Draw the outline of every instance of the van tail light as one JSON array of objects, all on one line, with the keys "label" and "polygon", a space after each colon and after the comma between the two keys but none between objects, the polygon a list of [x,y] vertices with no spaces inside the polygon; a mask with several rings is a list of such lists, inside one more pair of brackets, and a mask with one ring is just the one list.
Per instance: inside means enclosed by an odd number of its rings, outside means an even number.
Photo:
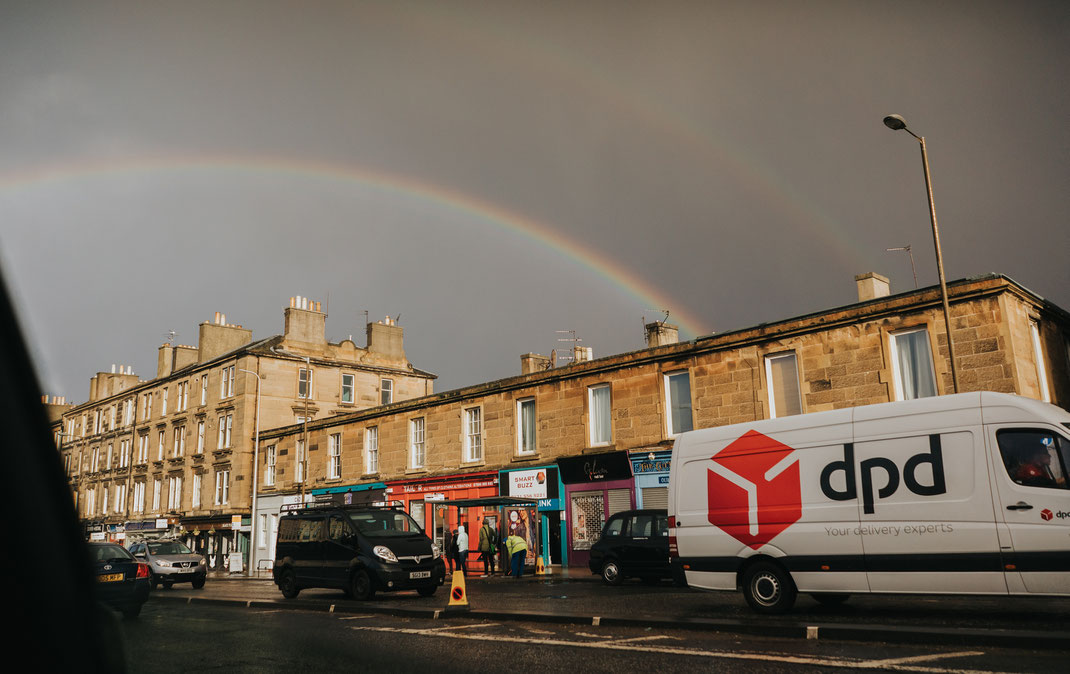
[{"label": "van tail light", "polygon": [[150,570],[148,564],[139,562],[137,567],[136,579],[146,578],[150,578]]},{"label": "van tail light", "polygon": [[675,559],[679,558],[679,552],[678,548],[677,539],[675,535],[669,535],[669,555],[670,559]]},{"label": "van tail light", "polygon": [[671,528],[675,528],[676,526],[676,519],[674,515],[668,517],[668,527]]}]

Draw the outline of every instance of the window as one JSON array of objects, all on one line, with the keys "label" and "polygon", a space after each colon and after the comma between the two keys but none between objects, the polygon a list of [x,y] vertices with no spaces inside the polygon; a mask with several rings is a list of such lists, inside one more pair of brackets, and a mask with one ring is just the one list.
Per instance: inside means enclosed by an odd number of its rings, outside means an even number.
[{"label": "window", "polygon": [[147,432],[138,436],[138,445],[137,464],[143,464],[147,462],[149,442],[149,437]]},{"label": "window", "polygon": [[276,479],[277,445],[269,445],[265,451],[265,467],[264,484],[267,486],[274,486]]},{"label": "window", "polygon": [[1038,384],[1040,391],[1040,399],[1046,402],[1051,402],[1046,371],[1041,343],[1039,325],[1037,321],[1031,321],[1030,326],[1031,336],[1038,379]]},{"label": "window", "polygon": [[168,387],[162,390],[161,403],[161,415],[166,417],[167,413],[169,392]]},{"label": "window", "polygon": [[896,400],[905,400],[929,397],[937,395],[935,374],[927,329],[920,328],[891,334],[892,369],[896,387]]},{"label": "window", "polygon": [[159,512],[160,508],[161,487],[162,481],[156,478],[153,483],[153,489],[152,512]]},{"label": "window", "polygon": [[90,472],[94,472],[94,473],[99,471],[100,455],[100,447],[95,447],[92,451],[92,455],[90,467]]},{"label": "window", "polygon": [[335,433],[328,436],[328,458],[327,475],[328,479],[337,479],[341,477],[341,433]]},{"label": "window", "polygon": [[235,373],[235,366],[232,365],[227,367],[222,368],[221,372],[220,389],[220,399],[230,397],[234,394],[233,393]]},{"label": "window", "polygon": [[606,445],[611,442],[611,422],[610,418],[611,400],[610,386],[606,384],[589,387],[588,394],[589,416],[588,420],[589,430],[589,440],[591,446]]},{"label": "window", "polygon": [[482,442],[481,409],[477,407],[464,410],[465,423],[464,428],[465,462],[477,462],[483,460]]},{"label": "window", "polygon": [[299,483],[303,482],[305,477],[305,464],[306,466],[304,443],[303,439],[296,440],[295,473],[295,481]]},{"label": "window", "polygon": [[189,386],[189,380],[178,384],[177,394],[178,393],[177,402],[177,411],[184,411],[188,408]]},{"label": "window", "polygon": [[366,429],[364,437],[365,459],[365,473],[372,474],[378,473],[379,469],[378,426],[373,426]]},{"label": "window", "polygon": [[218,422],[217,449],[229,448],[231,445],[231,437],[233,418],[233,414],[219,415]]},{"label": "window", "polygon": [[152,405],[152,393],[146,393],[143,397],[143,419],[146,420],[151,417]]},{"label": "window", "polygon": [[173,457],[180,457],[184,455],[185,441],[185,425],[183,424],[175,427],[173,433]]},{"label": "window", "polygon": [[215,491],[215,505],[224,505],[229,503],[229,470],[217,470],[216,474]]},{"label": "window", "polygon": [[102,515],[106,515],[108,510],[109,498],[109,488],[106,486],[104,486],[102,491],[101,512]]},{"label": "window", "polygon": [[161,429],[158,432],[158,452],[157,461],[162,461],[164,457],[165,435],[165,430]]},{"label": "window", "polygon": [[112,470],[113,456],[113,449],[114,447],[112,443],[109,443],[106,454],[105,469],[108,470]]},{"label": "window", "polygon": [[517,401],[517,430],[518,434],[517,441],[518,454],[531,454],[536,452],[536,446],[535,398],[528,398]]},{"label": "window", "polygon": [[200,378],[201,384],[200,401],[200,405],[205,405],[207,402],[208,376],[209,375],[205,374]]},{"label": "window", "polygon": [[413,469],[423,468],[425,460],[425,419],[421,417],[410,420],[410,456],[409,467]]},{"label": "window", "polygon": [[130,466],[131,452],[131,439],[125,439],[120,442],[119,467],[124,468]]},{"label": "window", "polygon": [[1023,486],[1062,489],[1070,489],[1070,483],[1067,479],[1067,466],[1070,462],[1070,441],[1063,437],[1050,431],[1038,429],[1002,429],[996,432],[997,441],[1006,470],[1013,481]]},{"label": "window", "polygon": [[666,373],[664,377],[668,428],[668,435],[673,436],[680,433],[692,430],[692,415],[689,372],[685,371]]},{"label": "window", "polygon": [[801,398],[797,360],[794,352],[765,357],[766,376],[769,399],[770,418],[784,417],[802,413]]},{"label": "window", "polygon": [[168,478],[168,510],[175,511],[181,509],[181,488],[182,478],[177,476]]},{"label": "window", "polygon": [[203,420],[198,420],[197,443],[196,454],[202,454],[205,448],[206,430],[206,422]]},{"label": "window", "polygon": [[266,549],[267,545],[268,522],[268,518],[267,514],[260,514],[258,520],[257,545],[258,549]]},{"label": "window", "polygon": [[381,381],[380,389],[381,393],[381,397],[380,404],[389,404],[393,402],[393,380],[384,378]]},{"label": "window", "polygon": [[341,402],[343,403],[350,404],[354,402],[354,388],[355,376],[352,374],[342,374],[342,381]]},{"label": "window", "polygon": [[299,369],[298,386],[298,398],[311,398],[312,373],[311,369],[301,368]]},{"label": "window", "polygon": [[192,508],[199,508],[201,504],[202,476],[200,473],[194,473],[192,485]]},{"label": "window", "polygon": [[134,482],[133,497],[133,511],[139,513],[143,513],[145,508],[145,481]]}]

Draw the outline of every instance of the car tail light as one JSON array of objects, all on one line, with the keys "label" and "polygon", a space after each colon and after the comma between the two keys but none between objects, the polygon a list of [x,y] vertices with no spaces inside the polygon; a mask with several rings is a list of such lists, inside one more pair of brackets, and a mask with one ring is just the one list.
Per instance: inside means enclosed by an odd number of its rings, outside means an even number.
[{"label": "car tail light", "polygon": [[136,579],[146,578],[150,578],[150,570],[148,564],[139,562],[137,567]]}]

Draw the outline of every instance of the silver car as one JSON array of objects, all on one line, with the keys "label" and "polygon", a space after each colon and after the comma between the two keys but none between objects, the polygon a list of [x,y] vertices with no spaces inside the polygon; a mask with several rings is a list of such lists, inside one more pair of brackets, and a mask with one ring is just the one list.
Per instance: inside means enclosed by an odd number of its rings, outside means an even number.
[{"label": "silver car", "polygon": [[181,542],[172,540],[158,540],[139,543],[131,546],[130,551],[136,558],[149,564],[151,575],[151,585],[154,590],[160,583],[166,588],[170,588],[175,582],[191,582],[195,589],[203,588],[206,580],[207,568],[205,557],[194,553]]}]

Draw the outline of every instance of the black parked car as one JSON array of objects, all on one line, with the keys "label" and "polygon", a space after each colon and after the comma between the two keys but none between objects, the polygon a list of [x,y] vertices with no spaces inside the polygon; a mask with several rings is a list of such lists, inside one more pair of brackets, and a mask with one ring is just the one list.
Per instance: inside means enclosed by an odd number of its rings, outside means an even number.
[{"label": "black parked car", "polygon": [[592,573],[600,575],[607,584],[618,585],[627,577],[640,577],[646,582],[655,582],[664,578],[673,578],[669,555],[668,517],[666,510],[645,509],[624,511],[612,515],[607,522],[599,539],[591,548],[589,564]]},{"label": "black parked car", "polygon": [[139,615],[142,606],[149,596],[150,574],[148,565],[138,561],[123,547],[115,543],[92,542],[88,544],[90,556],[96,576],[96,596],[98,600],[122,612],[125,617],[133,618]]},{"label": "black parked car", "polygon": [[445,579],[445,566],[438,551],[416,522],[401,509],[364,506],[309,509],[286,515],[279,521],[273,579],[285,597],[294,599],[301,589],[318,587],[343,589],[347,595],[363,600],[372,598],[377,591],[417,590],[421,596],[432,596]]}]

